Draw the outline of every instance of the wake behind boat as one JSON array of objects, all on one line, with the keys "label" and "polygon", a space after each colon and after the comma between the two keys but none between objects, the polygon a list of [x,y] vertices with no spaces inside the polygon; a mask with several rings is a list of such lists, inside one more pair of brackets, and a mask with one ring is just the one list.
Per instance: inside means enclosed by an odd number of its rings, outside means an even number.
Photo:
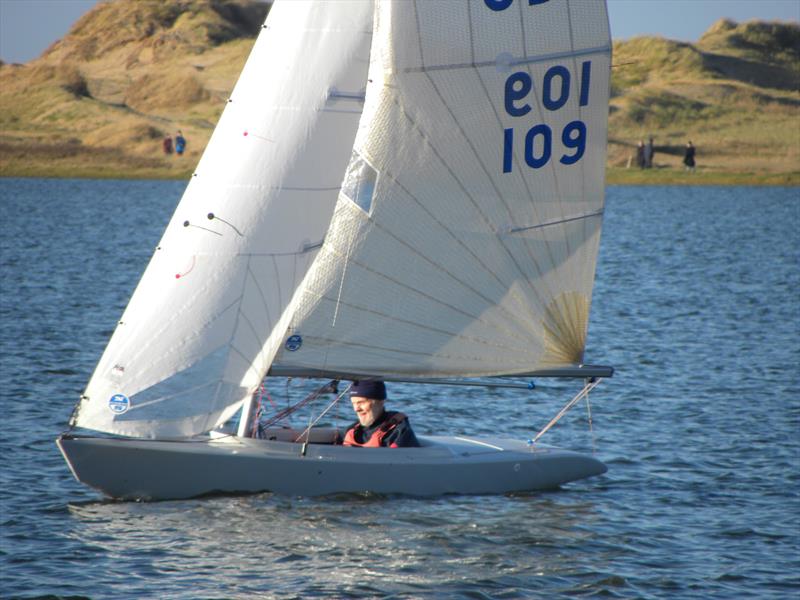
[{"label": "wake behind boat", "polygon": [[[58,444],[76,478],[116,498],[183,498],[215,492],[275,491],[294,495],[353,491],[414,494],[491,493],[550,488],[606,470],[597,459],[562,450],[510,440],[422,436],[420,449],[349,448],[333,444],[326,429],[309,430],[291,439],[258,438],[257,395],[266,375],[431,382],[505,376],[570,377],[587,380],[572,405],[613,370],[583,365],[603,209],[611,44],[605,4],[594,0],[324,1],[276,1],[189,185]],[[218,433],[232,419],[239,421],[236,432]]]}]

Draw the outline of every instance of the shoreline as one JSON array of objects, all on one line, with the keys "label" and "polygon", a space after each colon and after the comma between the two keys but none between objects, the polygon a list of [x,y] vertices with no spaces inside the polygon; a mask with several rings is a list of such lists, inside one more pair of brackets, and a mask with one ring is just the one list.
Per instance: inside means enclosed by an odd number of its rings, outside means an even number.
[{"label": "shoreline", "polygon": [[[606,185],[662,186],[667,185],[706,186],[800,186],[800,171],[768,173],[705,171],[700,169],[694,172],[687,172],[681,169],[662,167],[644,170],[609,167],[606,170]],[[190,180],[194,168],[171,169],[147,167],[122,168],[118,165],[84,165],[76,164],[52,165],[30,164],[24,165],[16,164],[0,166],[0,178],[96,179],[145,180]]]}]

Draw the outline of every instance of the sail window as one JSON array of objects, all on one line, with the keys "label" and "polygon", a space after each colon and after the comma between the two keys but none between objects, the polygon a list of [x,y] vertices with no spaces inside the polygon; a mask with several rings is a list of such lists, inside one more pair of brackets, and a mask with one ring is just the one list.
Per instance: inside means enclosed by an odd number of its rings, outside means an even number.
[{"label": "sail window", "polygon": [[377,172],[358,152],[354,151],[345,176],[342,188],[342,192],[365,212],[369,214],[371,209],[377,178]]}]

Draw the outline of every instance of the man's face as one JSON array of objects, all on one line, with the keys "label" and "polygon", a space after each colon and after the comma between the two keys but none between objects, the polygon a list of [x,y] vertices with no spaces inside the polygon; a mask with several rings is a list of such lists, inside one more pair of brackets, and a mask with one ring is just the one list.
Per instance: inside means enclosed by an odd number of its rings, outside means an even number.
[{"label": "man's face", "polygon": [[352,405],[360,424],[365,427],[372,425],[375,421],[383,412],[384,400],[379,400],[371,399],[359,396],[353,396],[351,399]]}]

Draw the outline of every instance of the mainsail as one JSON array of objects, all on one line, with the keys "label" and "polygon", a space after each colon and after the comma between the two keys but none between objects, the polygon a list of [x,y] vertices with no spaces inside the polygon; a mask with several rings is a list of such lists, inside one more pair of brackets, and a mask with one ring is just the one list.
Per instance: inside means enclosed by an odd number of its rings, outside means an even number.
[{"label": "mainsail", "polygon": [[361,0],[329,2],[313,1],[275,3],[194,175],[90,381],[72,422],[75,426],[129,436],[152,437],[190,435],[207,430],[229,417],[258,386],[272,359],[262,354],[268,337],[316,255],[329,224],[362,111],[373,23],[373,2]]},{"label": "mainsail", "polygon": [[365,107],[339,199],[324,245],[264,352],[276,352],[275,366],[290,370],[409,377],[498,375],[580,364],[583,357],[604,202],[604,180],[611,43],[605,3],[594,0],[380,0],[377,6]]}]

